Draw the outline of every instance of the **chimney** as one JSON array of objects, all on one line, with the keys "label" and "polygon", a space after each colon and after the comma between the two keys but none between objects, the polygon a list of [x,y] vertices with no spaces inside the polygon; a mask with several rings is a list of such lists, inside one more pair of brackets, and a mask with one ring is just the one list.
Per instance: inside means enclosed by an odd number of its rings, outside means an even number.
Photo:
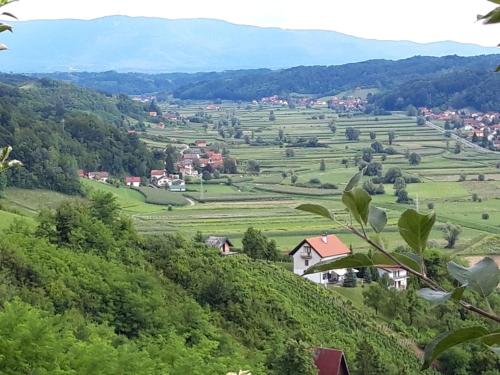
[{"label": "chimney", "polygon": [[322,238],[321,238],[324,243],[326,244],[328,241],[327,237],[327,233],[323,233],[322,236]]}]

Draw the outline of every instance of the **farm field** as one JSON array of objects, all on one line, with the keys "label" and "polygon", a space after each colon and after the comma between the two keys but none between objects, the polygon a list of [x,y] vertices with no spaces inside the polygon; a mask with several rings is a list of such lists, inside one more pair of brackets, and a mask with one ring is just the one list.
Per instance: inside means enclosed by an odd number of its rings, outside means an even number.
[{"label": "farm field", "polygon": [[[326,220],[293,210],[299,204],[309,202],[322,204],[339,213],[343,212],[340,194],[347,181],[359,170],[354,161],[374,140],[370,138],[370,131],[375,132],[376,140],[389,147],[389,133],[394,130],[396,137],[391,146],[396,154],[373,154],[373,161],[383,163],[383,173],[393,167],[401,168],[406,174],[420,178],[422,183],[408,184],[407,191],[414,201],[413,205],[396,203],[392,184],[385,184],[385,194],[374,196],[374,201],[389,212],[390,225],[384,239],[393,247],[403,244],[395,226],[399,214],[407,208],[418,205],[420,210],[427,210],[427,205],[433,203],[438,216],[438,223],[430,238],[441,246],[445,245],[441,229],[446,222],[459,224],[464,228],[456,248],[462,249],[485,237],[500,232],[500,171],[497,167],[500,158],[498,154],[481,154],[465,147],[460,154],[453,153],[455,141],[451,141],[434,129],[417,126],[415,119],[404,115],[340,117],[324,106],[309,108],[261,107],[254,105],[222,103],[219,110],[206,110],[208,102],[195,102],[185,106],[164,106],[163,110],[177,112],[186,118],[203,111],[210,119],[206,129],[199,123],[175,126],[167,125],[165,129],[148,129],[145,136],[151,147],[165,147],[168,143],[182,147],[202,138],[214,146],[223,147],[228,155],[238,161],[240,174],[230,176],[233,186],[227,186],[223,177],[218,184],[205,184],[202,192],[198,181],[189,185],[187,195],[197,203],[157,215],[140,214],[133,216],[138,228],[146,234],[177,230],[190,236],[199,230],[205,235],[227,235],[239,248],[243,232],[250,226],[260,229],[277,243],[283,252],[289,251],[302,238],[319,234],[326,231],[337,233],[344,241],[361,250],[368,250],[363,243]],[[228,136],[222,138],[216,127],[220,120],[228,120],[233,116],[238,118],[243,135],[238,139]],[[290,142],[278,145],[280,128],[284,137],[289,140],[316,138],[323,147],[288,147]],[[260,165],[260,175],[245,175],[247,160],[256,160]],[[344,132],[348,126],[360,130],[359,142],[345,140]],[[417,152],[422,158],[420,165],[410,166],[405,154]],[[339,189],[319,189],[310,185],[310,179],[317,179],[322,184],[335,184]],[[247,145],[243,139],[246,134],[256,145]],[[296,175],[299,186],[294,186],[291,181],[291,174]],[[335,120],[336,132],[329,130],[330,120]],[[482,201],[472,202],[473,193],[478,194]],[[293,156],[288,158],[285,151],[289,148],[293,149]],[[270,110],[274,110],[275,120],[269,121]],[[321,159],[325,164],[325,171],[319,171]],[[481,219],[484,212],[489,214],[488,220]],[[486,181],[476,181],[481,173]],[[246,182],[235,182],[243,178]]]},{"label": "farm field", "polygon": [[[445,243],[441,229],[448,222],[461,225],[463,230],[455,250],[457,254],[481,255],[490,253],[499,241],[500,225],[500,158],[498,154],[481,154],[466,148],[459,154],[452,153],[455,145],[436,130],[416,125],[415,119],[404,115],[340,117],[325,107],[292,109],[229,103],[222,103],[220,111],[205,111],[211,118],[206,131],[200,122],[176,126],[169,125],[164,129],[148,128],[143,139],[153,148],[163,148],[170,143],[181,149],[199,139],[205,139],[213,146],[224,148],[226,155],[238,161],[238,174],[220,176],[201,185],[199,178],[189,182],[185,193],[175,193],[143,186],[141,191],[83,180],[84,185],[88,190],[97,189],[113,193],[124,212],[131,215],[139,231],[145,234],[169,233],[178,231],[190,237],[200,230],[204,236],[213,235],[228,236],[236,247],[240,247],[243,234],[250,225],[261,230],[270,238],[274,239],[282,252],[286,253],[303,238],[327,232],[335,233],[356,250],[368,251],[367,245],[337,225],[321,218],[295,210],[302,203],[322,204],[335,212],[339,218],[347,220],[341,198],[342,189],[353,174],[359,170],[354,161],[360,158],[362,151],[374,142],[370,137],[370,131],[375,132],[376,138],[385,148],[389,147],[388,133],[394,130],[396,137],[392,144],[393,154],[373,153],[373,161],[383,163],[383,174],[391,168],[398,167],[407,175],[419,178],[423,182],[407,184],[408,195],[414,200],[412,204],[397,204],[392,184],[384,184],[385,194],[372,197],[375,203],[388,211],[389,223],[383,236],[387,246],[392,248],[404,244],[396,229],[397,218],[406,208],[418,206],[424,212],[432,203],[439,219],[430,237],[436,246],[443,247]],[[33,218],[42,204],[53,207],[67,196],[50,192],[43,192],[43,199],[38,198],[42,192],[8,188],[0,202],[7,211]],[[217,122],[235,115],[239,119],[243,136],[238,139],[221,137],[216,127]],[[208,103],[194,102],[186,106],[164,106],[163,111],[172,110],[187,118],[205,109]],[[316,137],[323,147],[286,147],[301,137],[305,139]],[[350,126],[360,131],[359,142],[347,141],[344,132]],[[260,165],[260,174],[246,174],[247,160],[256,160]],[[404,155],[412,152],[418,153],[422,159],[419,165],[411,166]],[[284,146],[276,145],[280,128],[288,141]],[[19,215],[4,215],[2,227]],[[259,141],[256,145],[245,144],[244,135]],[[332,132],[328,125],[331,120],[335,120],[336,132]],[[269,121],[270,110],[274,111],[276,121]],[[285,155],[288,148],[293,149],[293,157]],[[320,171],[320,160],[324,160],[325,170]],[[298,178],[295,185],[291,180],[292,174]],[[479,175],[484,175],[484,181],[478,181]],[[473,194],[477,194],[477,201],[472,199]],[[482,218],[486,212],[489,219]]]}]

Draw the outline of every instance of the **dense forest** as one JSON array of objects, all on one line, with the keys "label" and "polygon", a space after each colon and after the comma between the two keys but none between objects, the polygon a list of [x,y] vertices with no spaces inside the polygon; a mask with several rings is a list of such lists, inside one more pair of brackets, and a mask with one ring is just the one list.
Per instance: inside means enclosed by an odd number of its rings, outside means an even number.
[{"label": "dense forest", "polygon": [[78,193],[82,190],[77,177],[77,168],[96,171],[103,170],[117,176],[128,174],[139,176],[146,176],[149,168],[161,165],[136,135],[127,133],[129,126],[141,120],[146,112],[143,106],[133,102],[126,95],[114,96],[101,94],[69,84],[54,81],[47,79],[34,79],[21,76],[3,75],[0,78],[0,145],[11,145],[14,149],[12,157],[23,161],[25,167],[8,172],[7,176],[1,177],[3,181],[0,185],[10,184],[26,188],[40,187],[67,193]]},{"label": "dense forest", "polygon": [[382,108],[388,110],[401,109],[408,105],[451,106],[457,108],[472,107],[478,110],[500,110],[500,77],[493,73],[498,62],[498,54],[472,57],[447,56],[443,57],[425,57],[419,56],[397,61],[385,60],[373,60],[336,66],[303,66],[275,71],[266,69],[187,74],[178,73],[155,75],[132,73],[119,74],[115,72],[95,73],[59,73],[39,75],[73,82],[80,85],[111,93],[140,94],[159,94],[161,98],[170,95],[182,99],[204,99],[251,100],[273,95],[287,96],[294,93],[318,96],[332,95],[358,87],[375,88],[381,92],[372,102]]}]

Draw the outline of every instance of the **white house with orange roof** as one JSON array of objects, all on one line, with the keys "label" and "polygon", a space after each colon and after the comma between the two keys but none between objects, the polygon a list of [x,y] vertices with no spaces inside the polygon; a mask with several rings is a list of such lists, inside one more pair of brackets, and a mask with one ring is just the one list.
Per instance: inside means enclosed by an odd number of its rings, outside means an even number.
[{"label": "white house with orange roof", "polygon": [[[320,262],[344,257],[351,254],[351,249],[346,245],[336,236],[332,234],[324,235],[304,239],[288,254],[293,257],[293,268],[295,274],[302,276],[308,268]],[[321,272],[305,275],[304,277],[319,284],[341,283],[347,271],[346,269],[339,269],[330,271]]]}]

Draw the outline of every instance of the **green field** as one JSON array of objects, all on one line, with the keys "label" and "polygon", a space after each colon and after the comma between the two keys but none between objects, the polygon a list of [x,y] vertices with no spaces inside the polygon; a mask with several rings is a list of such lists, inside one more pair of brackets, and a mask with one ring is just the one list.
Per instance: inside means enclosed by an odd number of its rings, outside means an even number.
[{"label": "green field", "polygon": [[[495,167],[500,161],[499,154],[487,154],[468,149],[457,155],[452,152],[454,144],[434,129],[416,126],[415,119],[399,114],[388,116],[367,116],[341,117],[326,108],[273,108],[277,120],[269,121],[270,107],[260,108],[256,105],[223,103],[221,111],[206,111],[212,118],[206,132],[199,123],[167,127],[163,129],[148,129],[144,136],[150,147],[162,148],[170,143],[180,148],[199,139],[223,146],[229,155],[238,160],[240,173],[211,181],[201,186],[199,180],[187,185],[187,193],[170,193],[160,189],[141,188],[143,194],[136,190],[120,188],[85,180],[85,187],[113,192],[124,211],[131,214],[139,230],[146,234],[179,231],[189,236],[200,230],[205,235],[227,235],[239,247],[244,230],[253,225],[274,239],[283,252],[290,250],[301,239],[327,231],[335,233],[356,249],[366,250],[367,246],[352,235],[326,220],[296,211],[294,207],[307,202],[322,204],[342,216],[345,211],[339,196],[351,176],[358,171],[354,158],[372,143],[369,133],[374,130],[377,141],[388,147],[388,132],[394,130],[397,136],[392,145],[396,153],[390,155],[374,154],[373,160],[383,163],[383,173],[392,167],[398,167],[408,174],[420,178],[422,183],[408,185],[407,190],[414,205],[397,204],[391,184],[385,185],[385,194],[372,197],[376,204],[388,210],[389,222],[384,238],[389,247],[393,247],[403,244],[395,226],[398,217],[406,208],[418,206],[419,210],[426,210],[429,203],[433,203],[439,220],[430,238],[444,245],[441,227],[447,222],[460,224],[464,229],[456,247],[460,252],[472,247],[471,254],[482,253],[475,244],[488,236],[500,233],[500,170]],[[222,138],[215,127],[220,119],[226,119],[232,114],[239,118],[243,134],[260,140],[263,144],[249,145],[242,139]],[[279,129],[290,139],[315,137],[326,147],[293,147],[294,157],[286,157],[286,147],[270,144],[276,141]],[[165,105],[163,110],[173,110],[185,116],[193,115],[207,106],[206,102],[193,102],[182,107]],[[245,175],[245,164],[250,159],[257,160],[262,168],[259,175]],[[347,141],[343,133],[348,126],[361,131],[359,142]],[[410,166],[404,154],[416,152],[422,156],[422,162],[416,166]],[[310,179],[319,179],[321,184],[335,184],[339,189],[322,189],[310,186]],[[36,211],[36,204],[24,209],[24,199],[17,199],[18,209],[27,213]],[[290,175],[295,173],[301,186],[293,186]],[[335,135],[327,125],[333,118],[337,129]],[[472,193],[478,194],[482,201],[472,202]],[[325,160],[326,170],[319,171],[320,160]],[[477,182],[478,174],[484,174],[487,181]],[[461,174],[466,175],[466,181],[458,182]],[[489,220],[481,219],[484,212],[489,214]],[[227,177],[231,177],[232,186],[226,185]],[[166,205],[177,206],[168,212]],[[484,253],[490,253],[489,246],[485,246]],[[7,194],[11,204],[15,199]]]}]

